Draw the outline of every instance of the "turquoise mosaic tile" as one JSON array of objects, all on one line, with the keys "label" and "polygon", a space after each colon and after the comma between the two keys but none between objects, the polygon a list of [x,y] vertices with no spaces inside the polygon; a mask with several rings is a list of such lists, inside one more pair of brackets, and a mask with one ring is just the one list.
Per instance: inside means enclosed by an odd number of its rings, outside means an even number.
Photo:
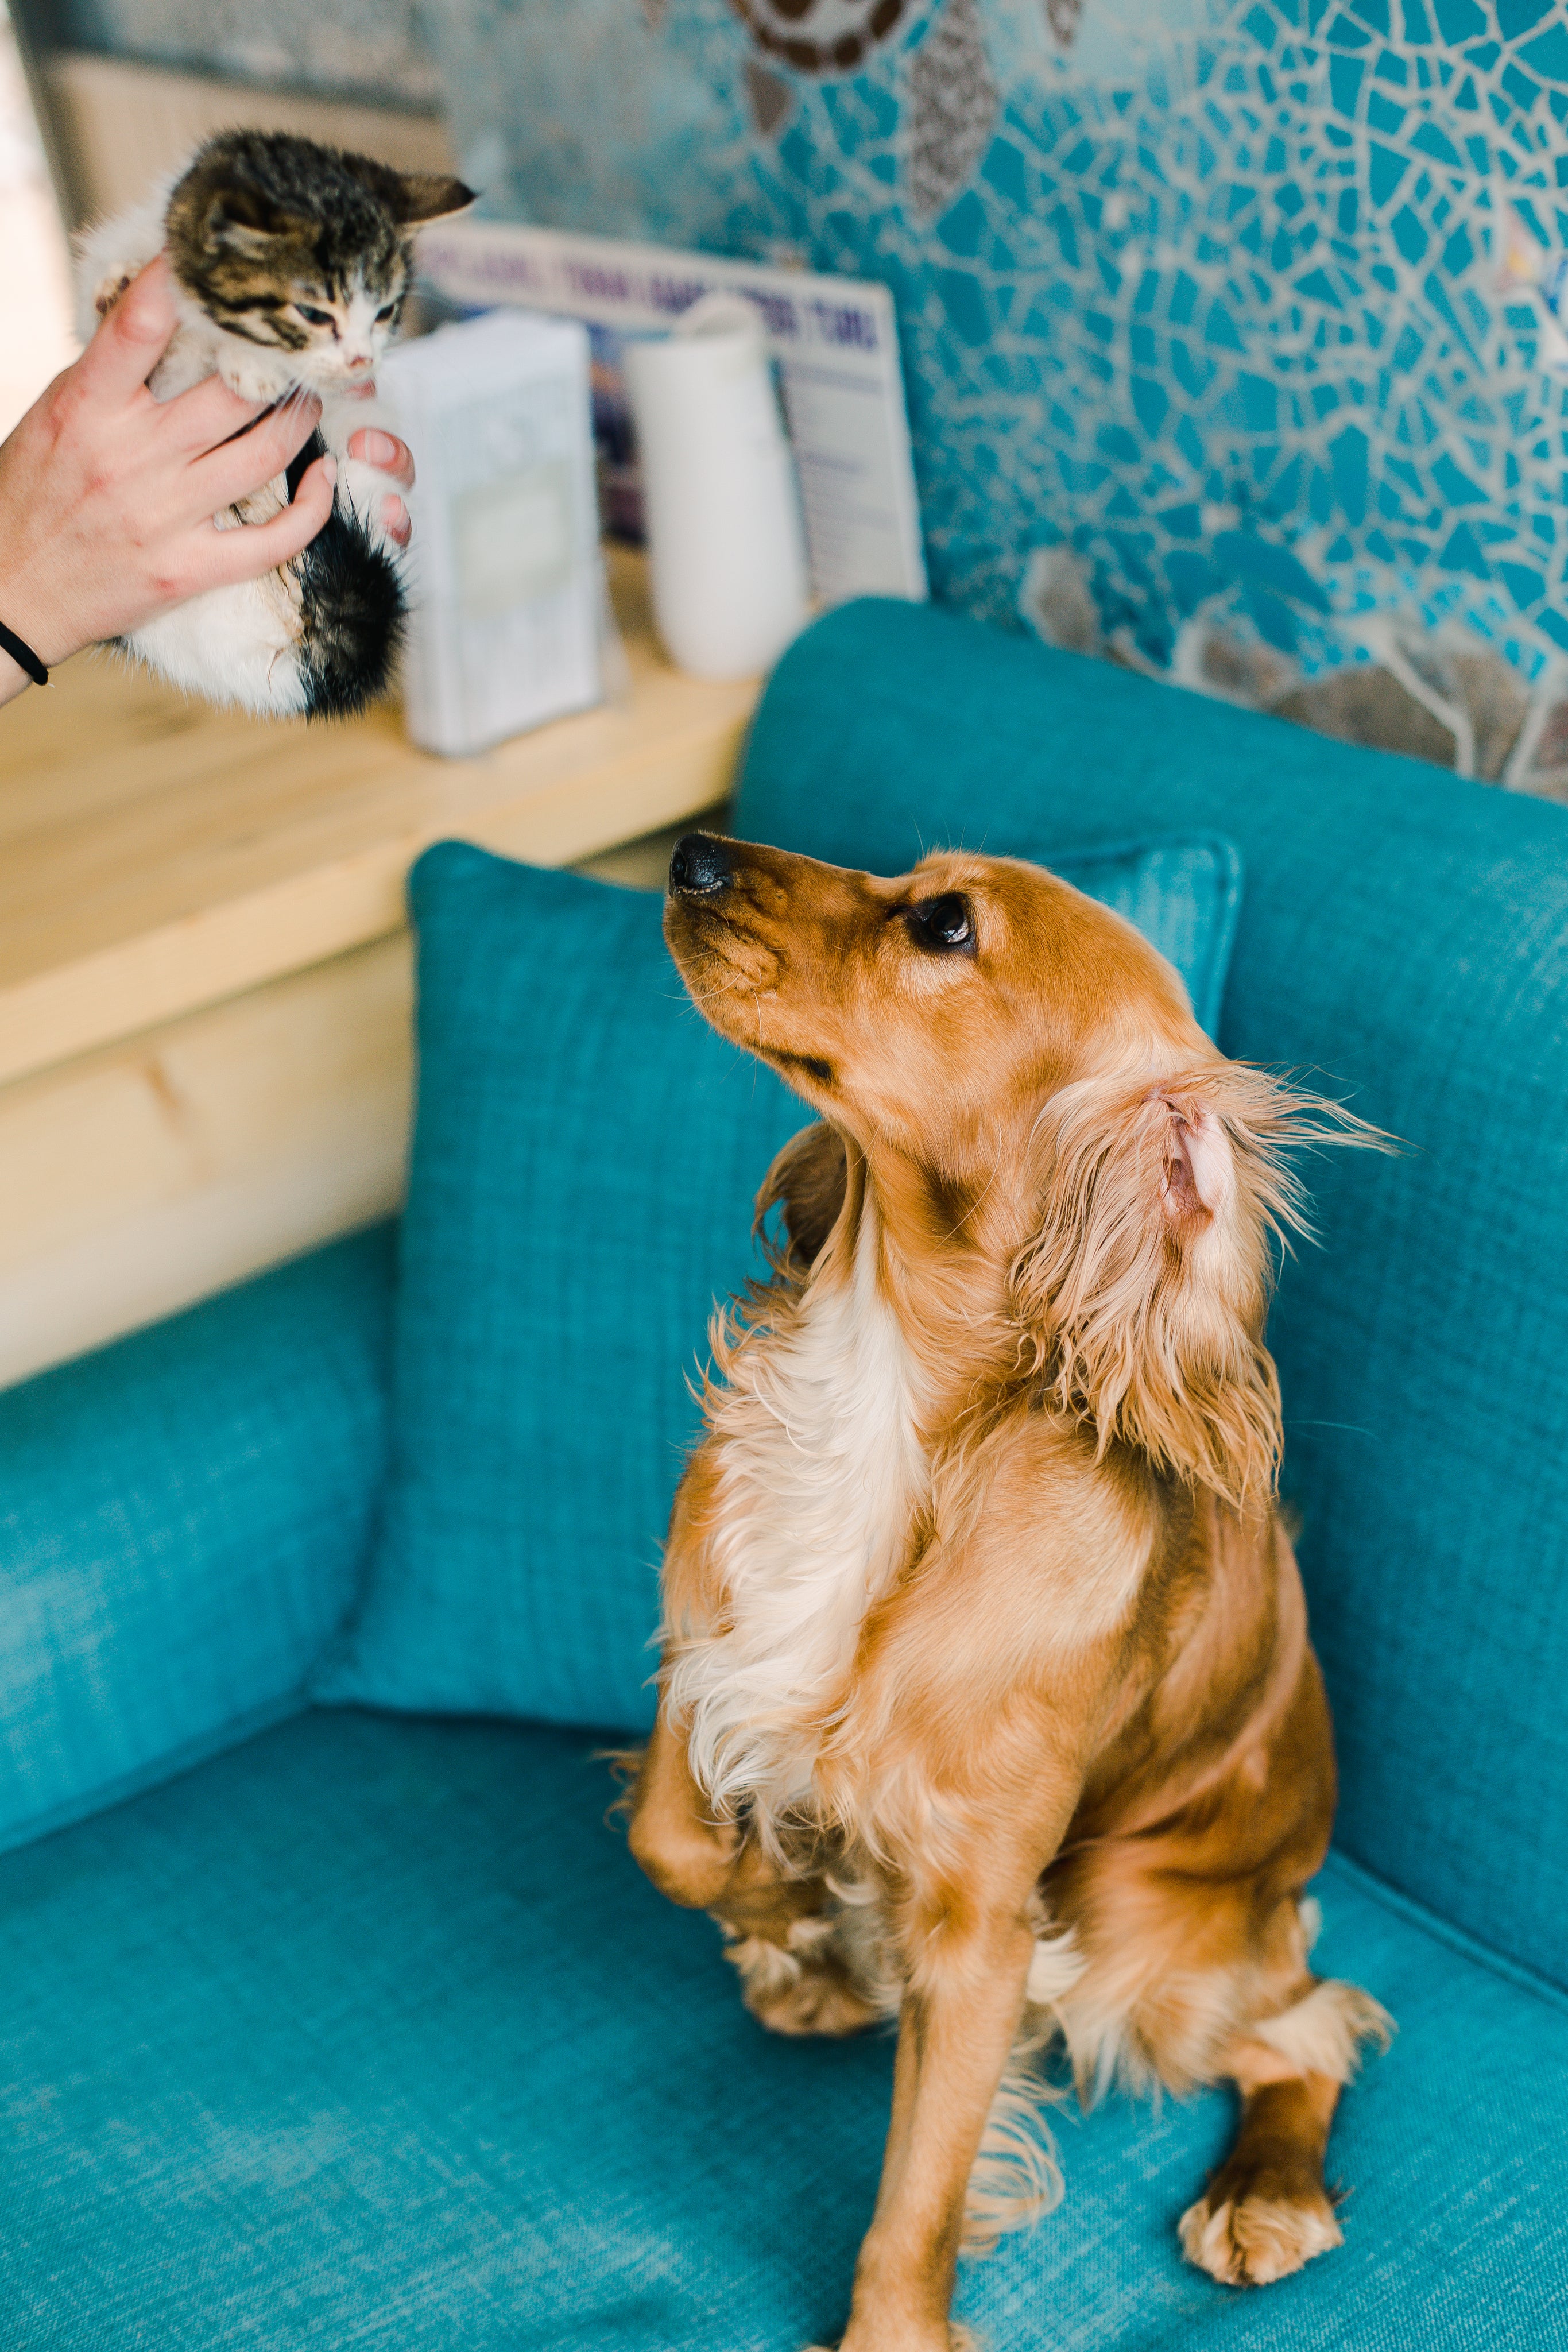
[{"label": "turquoise mosaic tile", "polygon": [[465,166],[500,214],[619,234],[640,234],[883,279],[897,297],[931,572],[937,594],[1000,618],[1012,616],[1030,550],[1067,541],[1088,568],[1103,617],[1160,662],[1195,605],[1220,597],[1309,670],[1343,657],[1347,624],[1387,605],[1469,621],[1531,675],[1568,637],[1561,533],[1568,452],[1568,352],[1545,284],[1568,243],[1568,26],[1559,0],[575,0],[568,34],[552,0],[433,0],[426,13]]}]

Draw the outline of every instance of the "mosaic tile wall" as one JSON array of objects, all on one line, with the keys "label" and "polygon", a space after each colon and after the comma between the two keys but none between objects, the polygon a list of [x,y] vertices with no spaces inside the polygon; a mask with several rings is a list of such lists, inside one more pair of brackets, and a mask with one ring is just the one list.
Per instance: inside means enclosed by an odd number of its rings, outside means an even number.
[{"label": "mosaic tile wall", "polygon": [[1455,688],[1440,650],[1484,637],[1543,693],[1563,660],[1560,755],[1568,763],[1568,341],[1556,305],[1568,282],[1568,0],[40,0],[57,39],[256,78],[423,100],[443,81],[460,152],[494,212],[880,278],[896,296],[935,593],[1005,621],[1019,614],[1196,677],[1193,630],[1213,619],[1254,663],[1284,662],[1273,689],[1384,656],[1394,626],[1412,663]]},{"label": "mosaic tile wall", "polygon": [[1215,610],[1311,675],[1365,648],[1365,616],[1391,609],[1479,629],[1529,677],[1568,643],[1564,341],[1552,313],[1552,277],[1568,237],[1568,11],[1559,0],[430,0],[424,19],[445,79],[460,152],[496,211],[554,224],[655,236],[883,279],[897,298],[933,582],[938,595],[1010,620],[1037,550],[1070,547],[1106,629],[1163,666],[1186,615]]}]

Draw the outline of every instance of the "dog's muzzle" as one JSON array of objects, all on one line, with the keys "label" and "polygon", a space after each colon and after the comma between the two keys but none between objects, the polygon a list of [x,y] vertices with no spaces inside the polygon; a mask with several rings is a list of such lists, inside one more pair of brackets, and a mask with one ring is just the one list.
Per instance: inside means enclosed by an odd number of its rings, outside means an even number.
[{"label": "dog's muzzle", "polygon": [[696,831],[682,837],[673,852],[668,875],[669,894],[679,897],[711,897],[727,888],[734,877],[730,845],[718,838]]}]

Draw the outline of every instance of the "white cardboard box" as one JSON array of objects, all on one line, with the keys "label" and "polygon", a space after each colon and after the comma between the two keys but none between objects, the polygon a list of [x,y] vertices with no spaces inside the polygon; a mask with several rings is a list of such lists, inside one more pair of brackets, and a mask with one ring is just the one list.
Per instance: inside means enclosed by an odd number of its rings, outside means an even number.
[{"label": "white cardboard box", "polygon": [[415,743],[442,754],[465,755],[601,699],[600,635],[601,601],[586,330],[577,322],[507,310],[448,328],[389,352],[378,371],[381,402],[415,455],[418,480],[409,502],[415,524],[410,563],[410,618],[403,666],[406,723]]}]

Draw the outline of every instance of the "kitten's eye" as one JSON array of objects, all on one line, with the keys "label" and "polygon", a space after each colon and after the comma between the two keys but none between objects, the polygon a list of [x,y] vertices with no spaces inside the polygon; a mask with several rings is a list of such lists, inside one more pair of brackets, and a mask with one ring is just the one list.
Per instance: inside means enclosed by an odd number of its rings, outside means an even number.
[{"label": "kitten's eye", "polygon": [[919,946],[938,952],[974,952],[975,938],[970,907],[967,899],[958,893],[949,893],[912,905],[907,910],[912,936]]},{"label": "kitten's eye", "polygon": [[331,313],[297,300],[294,306],[298,316],[308,323],[317,326],[331,326],[334,322]]},{"label": "kitten's eye", "polygon": [[390,320],[393,316],[396,307],[395,303],[389,302],[382,307],[376,314],[377,322],[383,322]]}]

